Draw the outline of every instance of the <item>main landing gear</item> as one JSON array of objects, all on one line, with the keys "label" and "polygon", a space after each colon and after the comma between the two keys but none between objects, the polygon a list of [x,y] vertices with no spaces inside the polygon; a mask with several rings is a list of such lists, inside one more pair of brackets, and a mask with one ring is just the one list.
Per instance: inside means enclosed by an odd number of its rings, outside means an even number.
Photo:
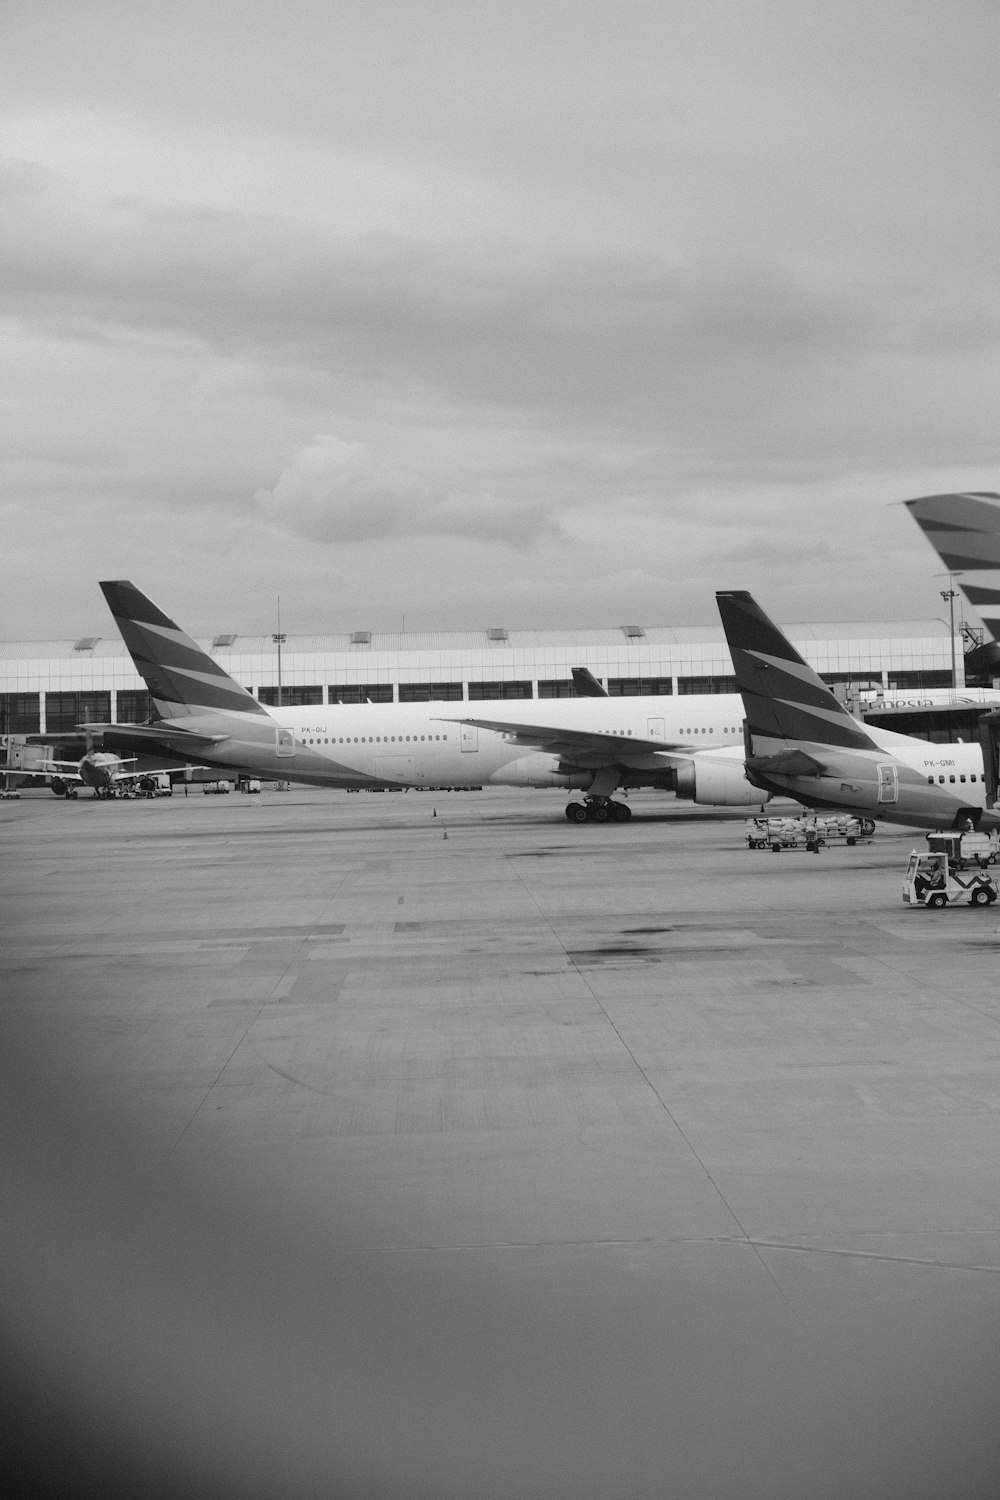
[{"label": "main landing gear", "polygon": [[568,820],[579,823],[586,821],[604,822],[627,821],[632,817],[631,808],[624,802],[617,802],[607,797],[588,797],[584,802],[570,802],[565,809],[565,815]]}]

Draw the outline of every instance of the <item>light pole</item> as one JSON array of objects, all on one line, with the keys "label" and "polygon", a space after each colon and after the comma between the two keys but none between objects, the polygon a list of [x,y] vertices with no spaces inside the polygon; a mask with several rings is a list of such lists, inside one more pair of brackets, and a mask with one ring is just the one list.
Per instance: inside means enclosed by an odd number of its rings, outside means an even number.
[{"label": "light pole", "polygon": [[282,663],[281,648],[286,639],[286,635],[280,630],[280,596],[278,596],[277,621],[278,631],[272,634],[271,639],[277,646],[277,673],[278,677],[277,692],[277,708],[282,708]]},{"label": "light pole", "polygon": [[[945,590],[940,590],[940,597],[949,604],[949,620],[951,647],[951,668],[952,688],[953,694],[957,689],[957,678],[955,644],[954,623],[954,601],[958,594],[952,586]],[[950,579],[950,583],[954,581]]]}]

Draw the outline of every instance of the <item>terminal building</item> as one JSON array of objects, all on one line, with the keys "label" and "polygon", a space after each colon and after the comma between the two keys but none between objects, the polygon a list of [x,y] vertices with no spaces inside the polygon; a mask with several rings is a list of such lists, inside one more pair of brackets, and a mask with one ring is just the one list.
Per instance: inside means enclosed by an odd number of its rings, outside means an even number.
[{"label": "terminal building", "polygon": [[[289,707],[314,704],[539,699],[573,696],[573,668],[586,668],[611,696],[675,695],[735,692],[732,665],[721,627],[666,627],[635,625],[612,628],[536,631],[495,627],[458,633],[419,634],[355,632],[324,636],[246,636],[224,631],[198,642],[264,705]],[[120,638],[113,635],[72,640],[0,643],[0,735],[70,734],[82,722],[140,722],[150,716],[149,696]],[[919,621],[793,625],[786,628],[801,654],[831,684],[876,693],[895,690],[918,698],[926,690],[965,686],[962,639],[946,622],[934,618]]]}]

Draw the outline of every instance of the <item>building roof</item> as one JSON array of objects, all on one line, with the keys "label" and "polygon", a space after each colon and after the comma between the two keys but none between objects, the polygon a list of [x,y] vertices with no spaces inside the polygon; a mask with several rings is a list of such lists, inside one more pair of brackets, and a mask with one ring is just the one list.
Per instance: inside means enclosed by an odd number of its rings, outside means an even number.
[{"label": "building roof", "polygon": [[[352,632],[323,635],[286,635],[282,652],[290,655],[351,655],[488,651],[501,655],[513,651],[629,649],[655,647],[718,646],[725,650],[725,636],[719,624],[681,627],[646,626],[642,636],[628,635],[625,627],[585,628],[566,630],[507,630],[506,640],[490,639],[490,630],[432,633],[372,632],[370,642],[352,642]],[[814,623],[792,623],[782,627],[792,640],[801,644],[842,640],[949,639],[948,623],[933,616],[923,620]],[[127,654],[122,640],[115,634],[81,647],[81,637],[39,641],[0,641],[0,660],[118,660]],[[277,652],[271,635],[234,635],[230,645],[212,645],[220,636],[197,637],[198,644],[224,661],[227,656],[269,656]]]}]

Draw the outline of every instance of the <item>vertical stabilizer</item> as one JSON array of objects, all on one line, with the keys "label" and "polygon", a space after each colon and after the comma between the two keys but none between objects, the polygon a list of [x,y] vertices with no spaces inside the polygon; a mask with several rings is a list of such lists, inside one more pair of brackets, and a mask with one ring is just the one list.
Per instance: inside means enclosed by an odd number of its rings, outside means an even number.
[{"label": "vertical stabilizer", "polygon": [[1000,495],[992,492],[974,492],[925,496],[906,501],[905,505],[949,572],[976,570],[1000,570]]},{"label": "vertical stabilizer", "polygon": [[874,749],[876,745],[773,622],[766,616],[748,592],[724,591],[716,596],[747,720],[748,741],[758,749],[778,743],[820,745],[854,749]]},{"label": "vertical stabilizer", "polygon": [[[969,584],[960,578],[958,582],[963,595],[981,619],[993,642],[1000,640],[1000,495],[993,492],[967,492],[920,497],[903,502],[947,570],[952,573],[974,572],[979,574],[993,572],[999,575],[990,587]],[[996,671],[996,663],[990,668],[984,661],[982,669]],[[972,670],[978,670],[976,663],[970,663]]]},{"label": "vertical stabilizer", "polygon": [[268,716],[265,709],[212,658],[128,580],[102,581],[100,585],[136,669],[150,691],[157,717],[167,719],[225,711]]}]

